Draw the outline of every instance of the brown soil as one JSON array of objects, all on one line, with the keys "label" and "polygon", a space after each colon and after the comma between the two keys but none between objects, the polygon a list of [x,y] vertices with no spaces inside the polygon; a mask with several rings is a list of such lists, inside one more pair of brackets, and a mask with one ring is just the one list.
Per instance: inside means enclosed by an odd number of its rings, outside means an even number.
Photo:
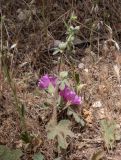
[{"label": "brown soil", "polygon": [[[3,30],[3,42],[5,50],[9,54],[8,62],[13,80],[16,84],[17,94],[20,100],[25,105],[26,114],[25,118],[26,122],[27,130],[33,137],[31,144],[25,144],[20,138],[21,130],[19,116],[15,109],[14,100],[11,90],[7,81],[3,77],[1,72],[0,78],[1,82],[0,87],[1,87],[0,104],[0,144],[6,145],[11,148],[21,148],[24,153],[22,160],[31,160],[34,153],[38,153],[39,151],[44,155],[46,160],[54,160],[58,155],[62,157],[63,160],[90,160],[93,154],[98,151],[104,151],[104,160],[121,160],[121,143],[119,139],[112,150],[107,151],[101,132],[100,124],[100,120],[104,118],[111,120],[115,120],[120,130],[121,124],[121,120],[120,116],[121,112],[121,102],[120,97],[121,93],[120,84],[114,66],[118,65],[120,69],[121,62],[120,51],[117,52],[116,48],[111,46],[107,48],[107,50],[104,49],[104,41],[109,39],[109,32],[103,25],[98,35],[96,28],[93,29],[93,35],[91,25],[103,20],[106,24],[111,26],[113,33],[113,37],[120,47],[121,36],[120,38],[121,30],[121,26],[120,22],[121,18],[121,9],[120,0],[112,1],[114,0],[104,1],[99,1],[99,9],[96,15],[92,9],[95,3],[88,0],[84,1],[75,1],[71,2],[71,0],[56,1],[52,1],[44,4],[44,19],[41,13],[43,6],[39,0],[32,1],[26,0],[19,1],[17,0],[7,1],[2,0],[2,9],[1,7],[2,14],[5,18]],[[38,89],[37,84],[38,78],[45,73],[56,73],[58,56],[53,56],[51,50],[53,47],[54,40],[65,40],[66,35],[65,34],[66,30],[63,21],[67,21],[73,8],[78,17],[78,21],[77,23],[81,28],[79,32],[78,37],[83,43],[76,46],[76,53],[73,58],[75,59],[76,65],[75,70],[79,73],[81,81],[85,85],[82,89],[81,94],[83,101],[80,107],[80,114],[86,122],[84,129],[77,124],[73,124],[72,129],[77,138],[69,139],[69,145],[66,151],[63,151],[59,154],[57,153],[56,142],[48,140],[45,127],[49,120],[52,114],[52,107],[44,108],[43,104],[48,101],[48,97],[45,94],[45,92]],[[5,43],[8,42],[9,47],[15,43],[16,43],[18,47],[8,50]],[[71,71],[71,67],[65,64],[63,69]],[[25,17],[20,17],[24,10],[26,13]],[[98,102],[102,103],[100,107],[94,105]],[[99,42],[101,46],[98,46],[98,39],[102,39]],[[91,43],[92,48],[88,47]]]}]

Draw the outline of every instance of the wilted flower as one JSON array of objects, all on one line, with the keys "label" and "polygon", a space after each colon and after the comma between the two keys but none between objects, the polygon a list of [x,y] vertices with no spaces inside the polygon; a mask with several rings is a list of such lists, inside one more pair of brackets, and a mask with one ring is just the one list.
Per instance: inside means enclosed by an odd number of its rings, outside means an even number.
[{"label": "wilted flower", "polygon": [[70,103],[72,104],[79,105],[81,102],[81,97],[78,96],[78,94],[77,96],[75,92],[71,90],[68,86],[65,86],[64,90],[61,90],[60,93],[60,97],[61,95],[64,99],[64,100],[72,102]]},{"label": "wilted flower", "polygon": [[38,86],[39,87],[43,89],[47,89],[51,83],[54,87],[56,86],[56,82],[57,78],[53,76],[50,76],[47,74],[45,75],[39,79]]}]

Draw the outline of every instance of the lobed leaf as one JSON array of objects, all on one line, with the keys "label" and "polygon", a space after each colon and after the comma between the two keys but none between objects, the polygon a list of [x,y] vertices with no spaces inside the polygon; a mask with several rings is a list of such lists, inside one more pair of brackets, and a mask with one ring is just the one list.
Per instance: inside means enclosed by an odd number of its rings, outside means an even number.
[{"label": "lobed leaf", "polygon": [[44,158],[43,154],[39,153],[37,153],[33,156],[33,160],[44,160]]},{"label": "lobed leaf", "polygon": [[3,145],[0,145],[0,160],[20,160],[20,158],[22,155],[22,151],[19,149],[12,149],[12,150],[7,147]]},{"label": "lobed leaf", "polygon": [[74,137],[74,134],[69,128],[71,124],[72,123],[68,120],[61,120],[56,126],[52,126],[51,124],[51,126],[47,126],[48,136],[49,139],[53,139],[53,140],[57,137],[59,147],[64,148],[62,149],[66,149],[68,145],[68,143],[66,141],[67,136]]}]

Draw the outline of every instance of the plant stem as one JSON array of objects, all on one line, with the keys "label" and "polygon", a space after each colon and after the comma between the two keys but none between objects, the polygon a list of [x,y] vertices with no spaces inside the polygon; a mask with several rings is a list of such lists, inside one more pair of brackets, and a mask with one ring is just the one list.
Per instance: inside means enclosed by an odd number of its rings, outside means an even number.
[{"label": "plant stem", "polygon": [[59,85],[57,85],[54,95],[53,105],[53,109],[52,122],[54,126],[57,125],[57,105],[58,93]]},{"label": "plant stem", "polygon": [[60,73],[63,60],[63,53],[62,53],[59,60],[58,69],[58,76],[59,74]]}]

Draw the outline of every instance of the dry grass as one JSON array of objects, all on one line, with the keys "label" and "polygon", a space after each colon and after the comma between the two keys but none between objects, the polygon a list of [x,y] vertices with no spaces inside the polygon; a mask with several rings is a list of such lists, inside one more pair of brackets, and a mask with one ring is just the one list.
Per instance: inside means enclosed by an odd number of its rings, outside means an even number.
[{"label": "dry grass", "polygon": [[[116,160],[120,159],[121,155],[120,151],[121,147],[120,140],[115,146],[114,150],[109,152],[105,149],[104,142],[102,138],[99,123],[100,119],[105,117],[109,119],[114,119],[120,127],[121,121],[120,116],[121,112],[120,89],[120,84],[114,69],[115,64],[119,66],[121,65],[120,51],[117,51],[114,43],[104,48],[104,42],[110,38],[110,32],[106,25],[110,26],[112,30],[112,37],[120,47],[121,37],[121,0],[100,0],[94,1],[84,0],[80,1],[76,0],[70,0],[56,1],[52,0],[46,1],[36,0],[32,1],[28,0],[5,0],[7,1],[1,0],[2,7],[0,11],[4,19],[1,32],[1,41],[4,51],[7,55],[7,64],[10,70],[11,76],[16,85],[17,95],[21,102],[25,105],[26,115],[26,124],[28,132],[35,137],[27,147],[20,139],[20,130],[21,132],[19,117],[14,107],[14,99],[10,88],[6,80],[3,75],[2,68],[0,72],[0,140],[0,144],[4,144],[12,148],[21,148],[24,152],[23,160],[32,159],[32,154],[41,151],[45,156],[47,160],[53,160],[58,154],[54,144],[55,142],[48,141],[46,135],[45,126],[49,120],[52,110],[51,108],[44,110],[42,104],[48,100],[42,91],[38,91],[37,84],[38,77],[42,74],[47,73],[55,73],[58,60],[58,56],[53,56],[51,51],[55,40],[65,40],[66,36],[66,28],[63,21],[67,21],[72,11],[75,11],[78,18],[76,23],[81,26],[77,37],[83,42],[76,46],[76,56],[73,58],[84,65],[81,70],[76,63],[76,69],[80,75],[82,83],[87,85],[82,89],[83,103],[81,107],[80,112],[83,116],[86,122],[86,127],[83,129],[77,125],[73,125],[73,130],[77,135],[76,139],[72,139],[67,151],[63,151],[61,156],[63,160],[69,159],[70,160],[81,160],[91,159],[92,154],[98,150],[103,150],[105,154],[104,159],[111,159]],[[102,107],[100,108],[94,108],[94,102],[101,101]],[[67,70],[72,70],[66,64],[63,68]],[[16,44],[14,48],[10,47]]]}]

